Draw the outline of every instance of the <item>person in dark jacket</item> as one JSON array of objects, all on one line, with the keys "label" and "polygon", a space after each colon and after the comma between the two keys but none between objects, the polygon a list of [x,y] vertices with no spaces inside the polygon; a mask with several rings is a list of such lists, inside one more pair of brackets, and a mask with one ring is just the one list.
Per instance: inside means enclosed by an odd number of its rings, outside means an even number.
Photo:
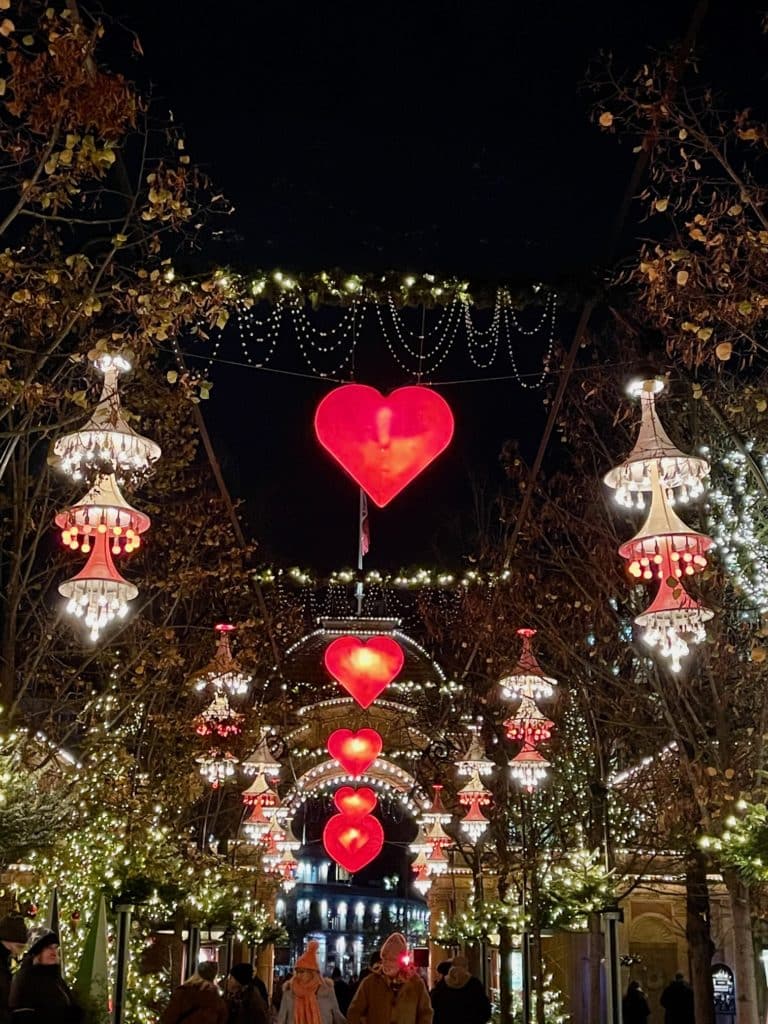
[{"label": "person in dark jacket", "polygon": [[31,943],[19,969],[13,977],[9,1002],[12,1024],[81,1024],[84,1018],[84,1011],[62,978],[59,957],[59,940],[57,934],[47,929],[42,929],[31,933]]},{"label": "person in dark jacket", "polygon": [[692,988],[686,983],[682,974],[678,972],[675,976],[674,981],[667,986],[662,993],[660,1001],[665,1011],[665,1024],[695,1024],[694,1009],[694,1000]]},{"label": "person in dark jacket", "polygon": [[466,958],[457,955],[452,960],[444,981],[437,983],[430,994],[434,1015],[434,1024],[486,1024],[491,1016],[492,1007],[481,981],[469,972]]},{"label": "person in dark jacket", "polygon": [[638,981],[634,980],[629,983],[627,991],[622,1001],[622,1014],[623,1024],[646,1024],[647,1019],[651,1012],[649,1005]]},{"label": "person in dark jacket", "polygon": [[228,1024],[269,1024],[269,1008],[267,999],[263,997],[256,985],[254,976],[252,964],[247,963],[238,963],[231,968],[227,980],[225,997],[229,1011]]},{"label": "person in dark jacket", "polygon": [[332,979],[339,1008],[342,1014],[346,1015],[353,993],[352,987],[343,979],[341,971],[337,966],[332,971]]},{"label": "person in dark jacket", "polygon": [[0,919],[0,1024],[9,1024],[10,1020],[9,1002],[12,978],[11,960],[22,957],[27,941],[27,928],[22,916],[18,914],[12,914]]},{"label": "person in dark jacket", "polygon": [[445,985],[445,979],[451,968],[452,964],[450,960],[438,962],[435,972],[436,975],[435,984],[430,991],[430,997],[437,987]]},{"label": "person in dark jacket", "polygon": [[228,1013],[226,1004],[214,982],[217,974],[217,965],[214,961],[201,962],[196,972],[175,990],[167,1007],[161,1017],[161,1024],[217,1024],[227,1024]]}]

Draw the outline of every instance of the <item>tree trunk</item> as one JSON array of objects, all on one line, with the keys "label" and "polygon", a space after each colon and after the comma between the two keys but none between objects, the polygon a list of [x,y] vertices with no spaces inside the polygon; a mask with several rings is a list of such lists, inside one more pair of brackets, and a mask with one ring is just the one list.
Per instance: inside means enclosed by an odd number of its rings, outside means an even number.
[{"label": "tree trunk", "polygon": [[748,888],[734,870],[723,871],[723,878],[728,891],[733,925],[735,955],[734,968],[736,995],[736,1018],[739,1024],[759,1024],[756,989],[756,979],[749,892]]},{"label": "tree trunk", "polygon": [[500,969],[499,983],[500,987],[500,1003],[499,1024],[512,1024],[513,1019],[512,990],[511,984],[512,980],[511,963],[512,949],[512,935],[509,925],[501,924],[499,928],[499,947]]},{"label": "tree trunk", "polygon": [[691,964],[691,982],[694,994],[696,1024],[715,1024],[714,1004],[711,965],[715,947],[711,937],[709,896],[706,875],[706,859],[700,851],[692,851],[686,870],[686,934]]},{"label": "tree trunk", "polygon": [[589,973],[588,996],[585,1019],[592,1021],[599,1021],[601,1013],[601,964],[605,951],[605,942],[601,928],[600,915],[593,913],[588,916],[589,931],[588,940],[588,967]]}]

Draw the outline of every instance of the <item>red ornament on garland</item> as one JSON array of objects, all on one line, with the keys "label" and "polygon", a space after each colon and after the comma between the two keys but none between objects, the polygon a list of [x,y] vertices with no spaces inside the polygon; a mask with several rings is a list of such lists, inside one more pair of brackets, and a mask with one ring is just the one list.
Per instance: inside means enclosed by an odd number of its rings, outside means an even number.
[{"label": "red ornament on garland", "polygon": [[373,636],[365,642],[354,636],[349,635],[337,638],[325,649],[324,664],[329,672],[363,709],[367,708],[399,674],[404,664],[404,652],[398,643],[389,636]]},{"label": "red ornament on garland", "polygon": [[354,776],[362,775],[375,761],[382,751],[383,743],[381,735],[373,729],[364,728],[356,732],[348,729],[340,729],[333,732],[327,740],[327,749],[331,757],[335,759],[347,772]]},{"label": "red ornament on garland", "polygon": [[320,403],[315,414],[315,432],[320,443],[378,506],[383,507],[420,474],[450,444],[454,429],[454,417],[446,401],[430,388],[417,385],[399,388],[386,397],[373,387],[359,384],[348,384],[334,389]]}]

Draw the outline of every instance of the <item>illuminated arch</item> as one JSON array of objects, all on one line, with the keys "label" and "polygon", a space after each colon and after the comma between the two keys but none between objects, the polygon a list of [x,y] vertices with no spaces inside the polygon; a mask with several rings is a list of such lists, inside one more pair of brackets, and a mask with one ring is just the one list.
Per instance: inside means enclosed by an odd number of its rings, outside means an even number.
[{"label": "illuminated arch", "polygon": [[326,759],[304,773],[295,781],[286,795],[284,805],[294,814],[307,799],[337,788],[340,784],[364,785],[399,802],[415,818],[422,810],[416,798],[423,802],[425,798],[412,775],[392,762],[384,758],[378,758],[363,775],[352,776],[334,760]]}]

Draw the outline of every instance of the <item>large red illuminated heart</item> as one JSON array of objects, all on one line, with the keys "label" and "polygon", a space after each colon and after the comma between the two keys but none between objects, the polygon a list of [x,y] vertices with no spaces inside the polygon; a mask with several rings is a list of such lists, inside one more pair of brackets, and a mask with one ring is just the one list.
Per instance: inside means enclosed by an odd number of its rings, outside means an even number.
[{"label": "large red illuminated heart", "polygon": [[418,385],[399,388],[386,397],[373,387],[359,384],[348,384],[335,389],[321,400],[315,414],[315,432],[320,443],[380,508],[384,507],[434,460],[450,443],[454,428],[454,417],[446,401],[430,388]]},{"label": "large red illuminated heart", "polygon": [[373,729],[364,728],[356,732],[346,729],[338,729],[327,738],[327,749],[330,755],[348,772],[354,776],[363,774],[374,762],[381,752],[383,744],[381,735]]},{"label": "large red illuminated heart", "polygon": [[324,662],[329,672],[362,708],[367,708],[399,673],[404,665],[404,651],[395,640],[386,636],[373,636],[365,642],[354,636],[348,635],[337,638],[325,649]]},{"label": "large red illuminated heart", "polygon": [[357,872],[375,859],[382,849],[384,840],[384,831],[378,819],[370,815],[360,818],[350,819],[347,815],[339,814],[332,817],[327,823],[323,832],[323,842],[325,849],[331,858],[351,873]]},{"label": "large red illuminated heart", "polygon": [[354,788],[350,786],[344,786],[334,792],[334,802],[339,812],[346,815],[349,819],[363,817],[371,813],[377,805],[377,797],[374,791],[368,787]]}]

